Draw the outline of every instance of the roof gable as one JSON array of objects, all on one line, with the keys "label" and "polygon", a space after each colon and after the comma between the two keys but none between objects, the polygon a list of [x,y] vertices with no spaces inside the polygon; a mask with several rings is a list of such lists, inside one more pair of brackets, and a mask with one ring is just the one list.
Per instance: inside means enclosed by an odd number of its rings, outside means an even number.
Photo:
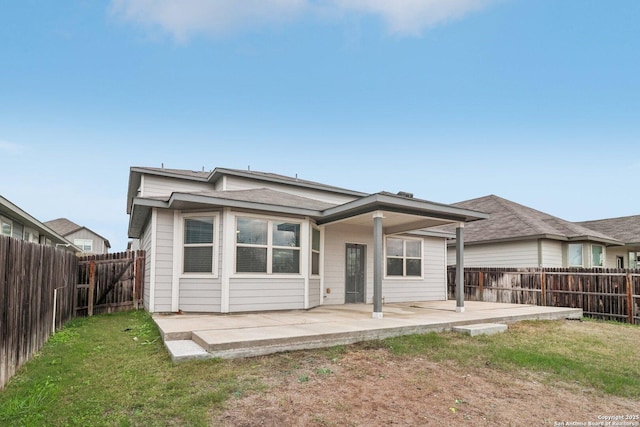
[{"label": "roof gable", "polygon": [[59,218],[59,219],[48,221],[43,223],[59,234],[66,237],[76,232],[84,229],[96,236],[100,239],[104,241],[105,245],[109,248],[111,248],[109,240],[100,235],[92,230],[84,226],[81,226],[65,218]]}]

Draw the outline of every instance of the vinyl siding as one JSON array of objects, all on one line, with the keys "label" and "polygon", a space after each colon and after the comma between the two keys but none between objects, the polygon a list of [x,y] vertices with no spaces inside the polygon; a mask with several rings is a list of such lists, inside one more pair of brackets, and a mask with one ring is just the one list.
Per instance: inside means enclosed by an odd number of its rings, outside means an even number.
[{"label": "vinyl siding", "polygon": [[563,257],[564,246],[562,242],[558,241],[548,240],[544,239],[541,241],[542,255],[542,267],[551,268],[562,268],[564,264],[563,265],[564,255]]},{"label": "vinyl siding", "polygon": [[326,225],[325,232],[324,263],[324,271],[325,289],[330,290],[330,294],[325,291],[324,300],[324,304],[345,304],[345,269],[346,243],[366,244],[366,252],[366,270],[365,274],[367,299],[372,298],[373,292],[373,229],[369,227],[356,226],[344,224]]},{"label": "vinyl siding", "polygon": [[173,211],[157,210],[157,228],[156,245],[155,249],[156,253],[155,278],[155,312],[167,312],[171,311],[172,284],[173,276]]},{"label": "vinyl siding", "polygon": [[81,229],[64,237],[72,243],[74,243],[74,239],[82,239],[91,240],[93,243],[93,250],[89,253],[94,254],[103,254],[107,253],[107,249],[103,239],[102,239],[94,233],[85,229]]},{"label": "vinyl siding", "polygon": [[[527,267],[537,267],[539,263],[538,258],[538,240],[531,240],[522,242],[509,242],[479,245],[464,246],[464,263],[465,267],[512,267],[516,268]],[[456,265],[456,251],[455,246],[448,247],[448,265]]]},{"label": "vinyl siding", "polygon": [[212,191],[212,185],[207,183],[191,181],[183,179],[179,179],[149,175],[144,175],[144,183],[141,194],[141,197],[169,197],[174,192],[185,192],[208,191]]},{"label": "vinyl siding", "polygon": [[145,258],[144,291],[143,296],[144,306],[146,310],[150,310],[151,269],[151,226],[149,221],[141,237],[139,245],[141,249],[145,251],[146,255]]},{"label": "vinyl siding", "polygon": [[309,279],[309,309],[320,305],[321,301],[321,283],[320,279]]},{"label": "vinyl siding", "polygon": [[446,300],[446,267],[445,263],[446,259],[446,241],[442,238],[425,238],[423,245],[423,276],[422,280],[409,279],[393,279],[385,278],[382,283],[384,303],[416,301],[423,301]]},{"label": "vinyl siding", "polygon": [[282,279],[260,278],[247,278],[230,278],[230,285],[229,294],[230,303],[229,312],[235,312],[304,309],[304,279],[300,278]]},{"label": "vinyl siding", "polygon": [[617,256],[622,256],[624,259],[624,268],[629,268],[629,251],[635,251],[627,247],[607,247],[606,249],[605,268],[617,268]]},{"label": "vinyl siding", "polygon": [[346,195],[342,195],[318,190],[303,188],[299,188],[287,185],[256,180],[245,178],[227,176],[226,181],[226,186],[225,190],[243,190],[261,188],[266,188],[317,200],[338,205],[343,204],[356,199],[356,197]]},{"label": "vinyl siding", "polygon": [[180,281],[179,308],[186,312],[221,312],[221,282],[219,278],[215,279],[195,279],[182,277]]}]

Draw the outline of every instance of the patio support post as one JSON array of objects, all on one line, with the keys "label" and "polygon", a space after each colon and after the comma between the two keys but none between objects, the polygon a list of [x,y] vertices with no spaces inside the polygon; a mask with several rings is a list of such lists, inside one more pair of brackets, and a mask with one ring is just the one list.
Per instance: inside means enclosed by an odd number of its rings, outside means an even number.
[{"label": "patio support post", "polygon": [[464,223],[460,222],[457,226],[456,231],[456,312],[465,312],[464,303],[464,228]]},{"label": "patio support post", "polygon": [[373,215],[373,224],[374,228],[373,232],[374,236],[374,292],[373,299],[374,305],[372,318],[383,319],[382,304],[382,287],[383,265],[383,216],[382,212],[375,212]]}]

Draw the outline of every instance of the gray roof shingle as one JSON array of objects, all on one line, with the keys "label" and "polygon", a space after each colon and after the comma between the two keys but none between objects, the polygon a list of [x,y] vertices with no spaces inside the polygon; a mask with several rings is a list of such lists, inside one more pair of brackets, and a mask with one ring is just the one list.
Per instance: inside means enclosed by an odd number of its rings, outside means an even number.
[{"label": "gray roof shingle", "polygon": [[82,228],[83,227],[65,218],[61,218],[53,220],[44,222],[45,226],[46,225],[61,235],[64,236],[68,235]]},{"label": "gray roof shingle", "polygon": [[544,236],[548,238],[565,239],[585,239],[608,242],[613,244],[620,243],[616,238],[601,232],[562,219],[494,195],[487,196],[451,204],[455,206],[485,212],[491,214],[489,219],[470,223],[464,226],[465,243],[475,243],[505,240],[516,240]]},{"label": "gray roof shingle", "polygon": [[640,244],[640,215],[631,216],[579,222],[576,224],[578,224],[611,236],[627,244]]}]

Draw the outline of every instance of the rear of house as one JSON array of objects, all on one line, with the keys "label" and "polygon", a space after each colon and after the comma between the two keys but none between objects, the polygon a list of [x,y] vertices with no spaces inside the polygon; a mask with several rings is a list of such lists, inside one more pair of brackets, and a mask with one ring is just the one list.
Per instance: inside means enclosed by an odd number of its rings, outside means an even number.
[{"label": "rear of house", "polygon": [[134,239],[132,248],[147,250],[144,299],[146,309],[152,312],[203,312],[224,313],[313,308],[322,304],[375,303],[376,276],[381,278],[381,299],[385,302],[446,300],[446,240],[451,233],[430,230],[434,225],[461,224],[486,217],[483,213],[417,199],[410,196],[385,193],[368,194],[281,175],[219,168],[209,172],[133,167],[130,174],[127,210],[130,216],[129,236]]}]

